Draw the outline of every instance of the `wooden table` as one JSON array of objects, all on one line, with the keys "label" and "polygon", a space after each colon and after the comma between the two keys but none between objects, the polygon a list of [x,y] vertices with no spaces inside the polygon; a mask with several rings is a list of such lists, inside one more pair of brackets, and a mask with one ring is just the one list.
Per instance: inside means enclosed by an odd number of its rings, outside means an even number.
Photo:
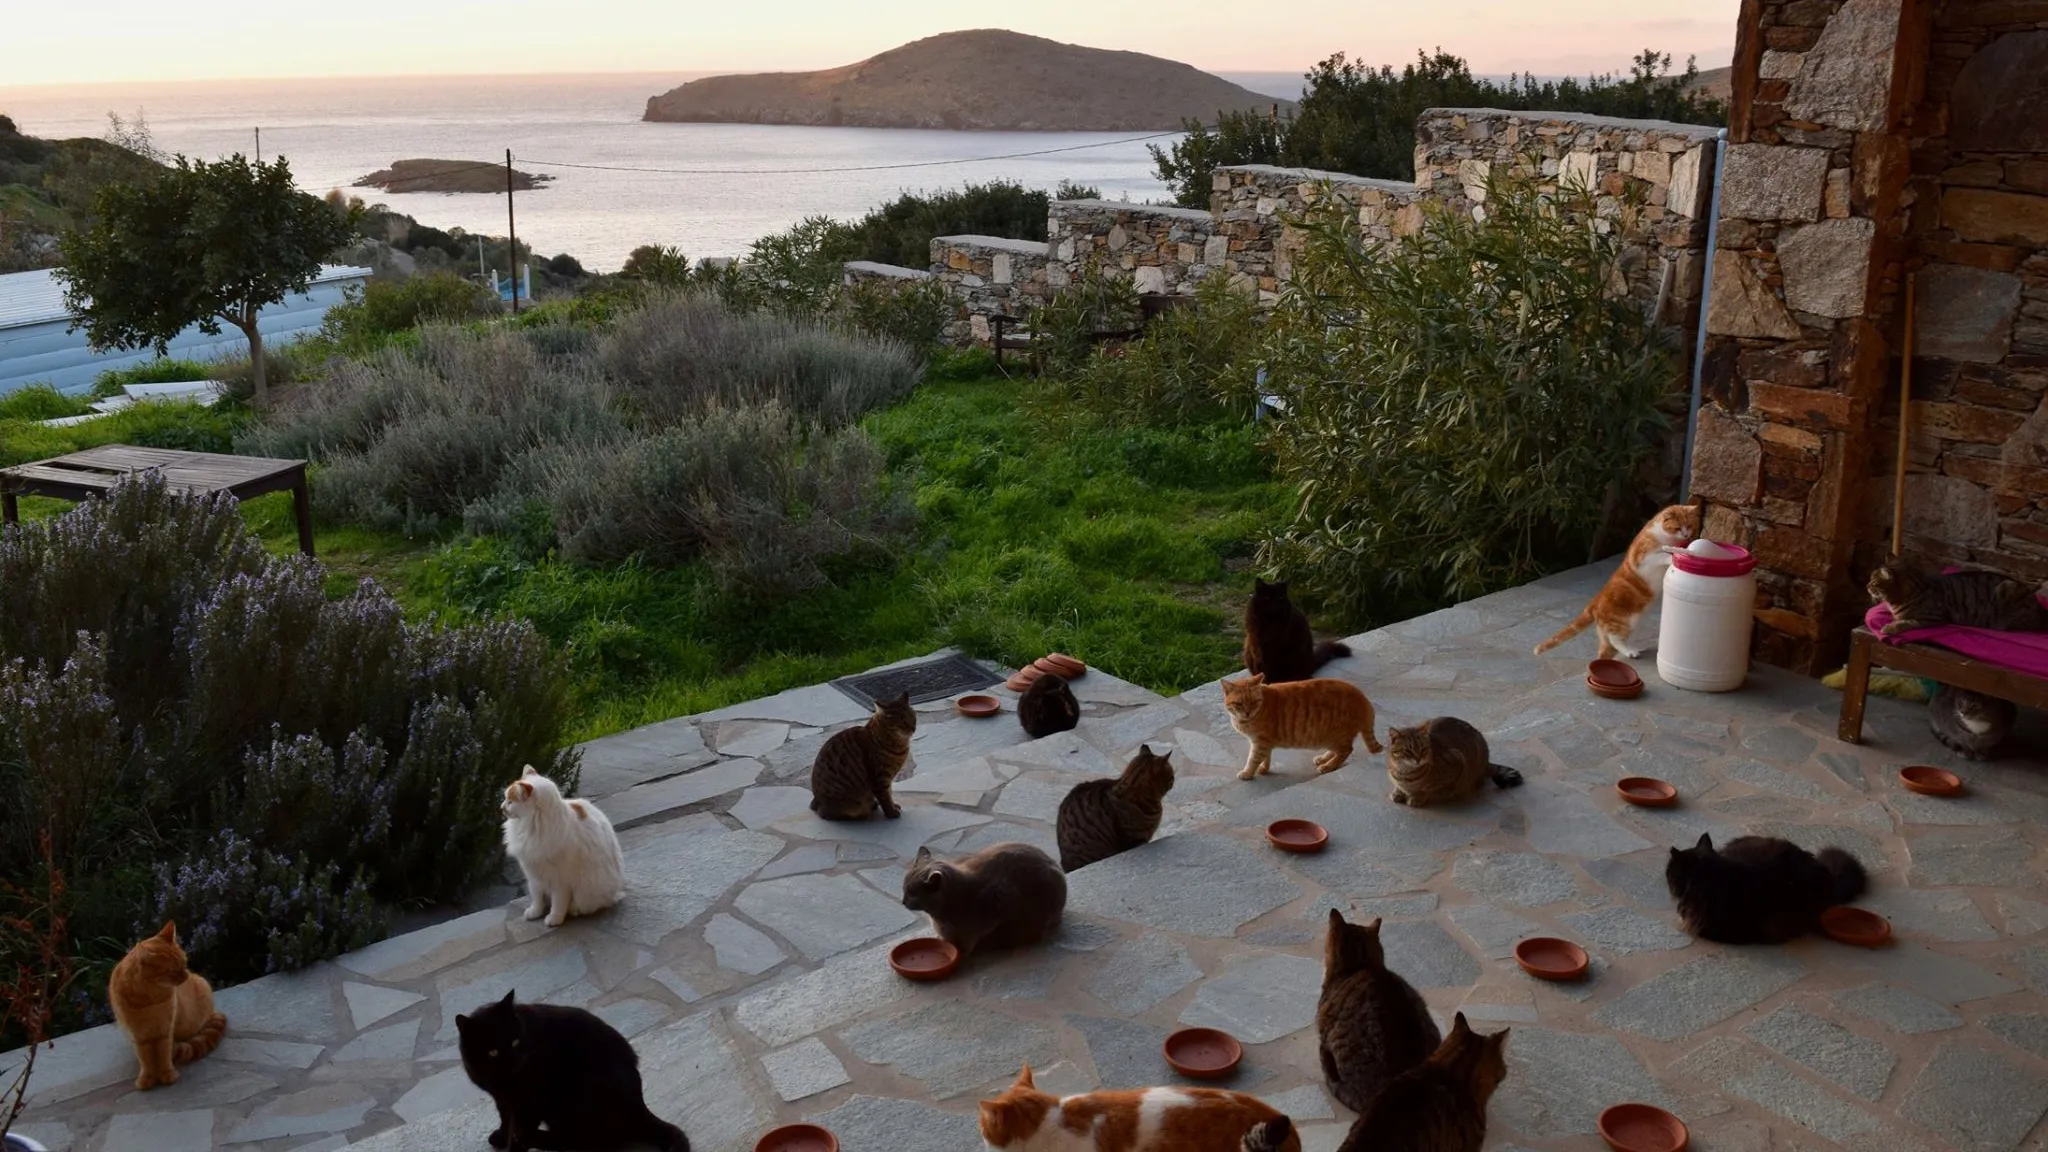
[{"label": "wooden table", "polygon": [[240,500],[279,491],[291,490],[301,552],[311,557],[315,550],[305,461],[263,458],[123,445],[109,445],[0,470],[0,521],[17,524],[19,495],[45,496],[76,501],[107,493],[122,478],[138,472],[158,471],[171,492],[199,497],[225,491]]},{"label": "wooden table", "polygon": [[1846,673],[1838,737],[1848,743],[1859,743],[1870,676],[1874,665],[2008,700],[2029,708],[2048,709],[2048,681],[2018,671],[1974,659],[1935,645],[1916,643],[1894,646],[1861,626],[1853,632],[1850,658]]}]

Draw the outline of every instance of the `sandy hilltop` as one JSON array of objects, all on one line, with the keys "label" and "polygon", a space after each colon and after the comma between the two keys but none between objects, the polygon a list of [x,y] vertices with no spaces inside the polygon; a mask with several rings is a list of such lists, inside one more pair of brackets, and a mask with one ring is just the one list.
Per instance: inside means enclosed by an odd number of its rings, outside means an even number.
[{"label": "sandy hilltop", "polygon": [[844,67],[812,72],[716,76],[693,81],[649,99],[643,120],[678,122],[715,122],[973,130],[1134,131],[1174,129],[1190,118],[1213,122],[1219,110],[1290,108],[1288,104],[1180,63],[1139,53],[1088,48],[1002,30],[951,32],[922,39]]}]

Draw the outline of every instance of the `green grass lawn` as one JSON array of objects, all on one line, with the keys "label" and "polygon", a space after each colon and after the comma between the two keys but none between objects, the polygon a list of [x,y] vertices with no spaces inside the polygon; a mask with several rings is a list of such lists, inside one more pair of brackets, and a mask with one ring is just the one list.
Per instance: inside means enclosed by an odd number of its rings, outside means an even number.
[{"label": "green grass lawn", "polygon": [[[1238,614],[1257,537],[1286,513],[1287,496],[1271,479],[1250,428],[1116,431],[1074,412],[1040,412],[1011,381],[924,384],[910,400],[865,421],[912,493],[919,517],[914,545],[899,554],[835,574],[834,586],[776,603],[751,603],[721,591],[706,568],[657,569],[630,564],[601,570],[522,558],[498,539],[414,540],[323,522],[316,532],[332,595],[373,577],[419,617],[525,616],[567,652],[577,695],[576,741],[832,678],[951,644],[981,658],[1017,665],[1055,649],[1160,692],[1175,693],[1235,668]],[[176,439],[171,415],[122,416],[54,431],[0,420],[0,463],[132,438]],[[288,495],[278,494],[249,502],[250,525],[279,553],[296,549]],[[215,433],[215,416],[198,411],[179,414],[203,435]],[[26,516],[54,515],[64,503],[24,501]]]}]

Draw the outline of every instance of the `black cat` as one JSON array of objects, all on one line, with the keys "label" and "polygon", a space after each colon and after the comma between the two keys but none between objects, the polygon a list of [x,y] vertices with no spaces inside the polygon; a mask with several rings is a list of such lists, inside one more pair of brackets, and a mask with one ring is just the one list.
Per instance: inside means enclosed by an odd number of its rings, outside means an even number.
[{"label": "black cat", "polygon": [[664,1152],[690,1152],[690,1143],[681,1129],[654,1116],[645,1105],[635,1050],[619,1032],[588,1011],[569,1007],[515,1003],[510,991],[503,999],[456,1018],[461,1059],[468,1077],[496,1102],[502,1124],[488,1138],[491,1147],[516,1152],[575,1149],[579,1152],[607,1152],[637,1144],[650,1144]]},{"label": "black cat", "polygon": [[1702,938],[1726,944],[1780,943],[1818,929],[1820,914],[1828,908],[1855,900],[1868,887],[1864,866],[1840,847],[1824,847],[1817,856],[1784,839],[1749,836],[1736,838],[1717,850],[1709,835],[1703,834],[1692,849],[1672,849],[1665,874],[1687,932]]},{"label": "black cat", "polygon": [[1305,614],[1290,600],[1287,581],[1269,583],[1255,577],[1255,589],[1246,607],[1242,660],[1247,671],[1255,675],[1263,674],[1269,684],[1312,679],[1323,663],[1352,654],[1347,645],[1336,641],[1316,642]]},{"label": "black cat", "polygon": [[1037,739],[1076,728],[1080,717],[1079,703],[1064,678],[1051,672],[1039,675],[1019,697],[1017,713],[1021,725],[1030,737]]}]

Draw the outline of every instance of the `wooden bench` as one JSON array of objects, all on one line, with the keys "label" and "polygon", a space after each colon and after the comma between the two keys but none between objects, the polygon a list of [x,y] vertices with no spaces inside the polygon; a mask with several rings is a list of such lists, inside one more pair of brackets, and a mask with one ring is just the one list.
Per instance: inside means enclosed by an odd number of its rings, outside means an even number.
[{"label": "wooden bench", "polygon": [[301,552],[310,557],[315,554],[306,462],[123,445],[109,445],[0,470],[0,522],[18,524],[18,496],[42,496],[77,501],[107,493],[124,477],[144,471],[158,471],[171,492],[199,497],[225,491],[240,500],[277,491],[291,490]]},{"label": "wooden bench", "polygon": [[[1003,354],[1006,350],[1027,352],[1030,373],[1035,376],[1042,370],[1043,350],[1036,333],[1027,328],[1011,328],[1029,321],[1000,314],[989,315],[990,341],[998,370],[1003,368]],[[1119,345],[1142,337],[1153,321],[1166,312],[1192,305],[1197,298],[1191,295],[1171,295],[1150,294],[1139,297],[1140,313],[1138,327],[1090,332],[1088,339],[1091,345]]]},{"label": "wooden bench", "polygon": [[2029,708],[2048,709],[2048,681],[2018,671],[1980,661],[1934,645],[1915,643],[1894,646],[1861,626],[1853,632],[1850,658],[1846,673],[1838,736],[1844,742],[1859,743],[1872,667],[1881,667],[2001,698]]}]

